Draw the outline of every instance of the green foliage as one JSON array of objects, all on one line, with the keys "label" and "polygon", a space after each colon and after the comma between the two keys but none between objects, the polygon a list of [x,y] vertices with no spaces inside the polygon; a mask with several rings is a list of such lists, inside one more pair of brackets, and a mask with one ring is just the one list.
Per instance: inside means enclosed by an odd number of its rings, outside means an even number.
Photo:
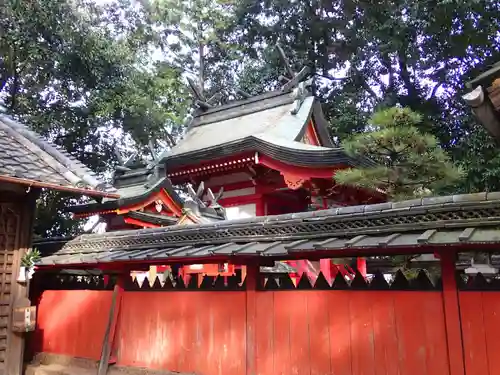
[{"label": "green foliage", "polygon": [[[421,138],[410,129],[394,131],[391,136],[419,140],[420,147],[431,147],[436,141],[464,171],[464,179],[443,188],[437,181],[431,185],[435,192],[446,193],[499,189],[500,164],[495,145],[470,117],[470,111],[457,97],[467,79],[481,72],[487,65],[500,59],[500,3],[492,1],[450,0],[409,1],[405,0],[306,0],[302,1],[208,0],[116,0],[101,6],[90,0],[5,0],[0,8],[0,94],[9,111],[70,152],[97,172],[108,172],[116,161],[112,150],[115,145],[132,150],[144,151],[143,145],[154,139],[157,149],[171,146],[182,132],[182,120],[191,104],[184,79],[189,76],[210,95],[221,90],[225,99],[232,99],[235,86],[253,94],[277,88],[277,78],[285,72],[274,47],[278,40],[296,68],[310,61],[316,75],[315,92],[323,101],[325,114],[331,125],[331,135],[338,143],[356,133],[364,133],[371,113],[399,105],[421,114],[423,120],[411,126],[420,132]],[[39,235],[62,235],[75,233],[82,228],[62,213],[61,209],[75,201],[51,192],[40,199],[45,209],[40,209],[36,229]],[[428,173],[435,163],[448,162],[443,151],[424,154],[418,176]],[[385,163],[383,169],[364,179],[368,181],[391,170]]]},{"label": "green foliage", "polygon": [[41,258],[41,255],[38,249],[34,248],[29,250],[24,254],[24,255],[21,260],[21,264],[23,267],[30,268],[34,266]]},{"label": "green foliage", "polygon": [[[106,8],[96,5],[93,1],[45,0],[24,1],[6,0],[0,10],[0,95],[11,113],[68,151],[97,172],[103,173],[109,171],[116,161],[113,149],[115,145],[142,150],[142,146],[155,139],[159,147],[172,144],[188,104],[179,69],[165,63],[150,64],[147,57],[151,54],[144,40],[145,18],[126,1],[109,4]],[[80,230],[80,224],[72,220],[61,209],[78,201],[53,192],[44,192],[39,200],[38,219],[35,225],[35,233],[40,236],[73,234]]]},{"label": "green foliage", "polygon": [[377,165],[373,167],[350,169],[339,171],[335,174],[335,181],[340,184],[357,186],[366,188],[383,190],[391,199],[402,199],[431,194],[441,187],[455,182],[461,178],[462,171],[454,166],[446,152],[439,146],[435,137],[429,134],[422,134],[417,127],[421,121],[421,116],[407,108],[392,107],[392,108],[376,112],[370,119],[370,130],[365,133],[353,135],[341,143],[347,153],[355,157],[364,157],[372,159]]}]

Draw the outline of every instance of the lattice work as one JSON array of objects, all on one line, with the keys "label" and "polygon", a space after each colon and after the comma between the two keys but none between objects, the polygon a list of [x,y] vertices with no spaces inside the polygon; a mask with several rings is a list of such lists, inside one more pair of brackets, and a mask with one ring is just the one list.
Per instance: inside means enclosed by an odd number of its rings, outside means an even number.
[{"label": "lattice work", "polygon": [[343,237],[360,233],[366,234],[368,230],[375,230],[379,233],[410,230],[414,230],[420,227],[431,228],[433,222],[440,222],[445,221],[449,223],[467,220],[500,219],[500,207],[465,209],[454,211],[412,213],[386,216],[365,214],[340,220],[334,216],[308,221],[304,220],[298,221],[292,220],[288,223],[267,223],[257,225],[229,226],[223,228],[205,228],[194,231],[165,229],[160,232],[157,231],[139,236],[116,238],[109,234],[105,237],[96,239],[67,244],[60,254],[75,252],[96,252],[111,248],[122,248],[122,249],[170,244],[201,244],[205,242],[211,243],[230,238],[234,242],[241,240],[246,240],[250,237],[259,240],[301,239],[309,237],[322,236]]},{"label": "lattice work", "polygon": [[339,272],[332,282],[328,281],[320,271],[316,280],[312,281],[305,273],[295,285],[289,275],[272,276],[267,278],[261,285],[263,285],[262,290],[338,290],[366,290],[379,291],[384,290],[391,291],[399,291],[403,290],[408,291],[432,291],[441,289],[441,285],[440,281],[433,283],[425,271],[421,271],[415,279],[408,280],[402,272],[398,271],[392,281],[388,282],[381,273],[376,273],[370,280],[366,279],[358,272],[352,281],[346,280]]},{"label": "lattice work", "polygon": [[141,283],[136,279],[128,279],[124,289],[127,291],[209,291],[234,291],[246,289],[244,283],[237,275],[229,276],[220,276],[216,277],[206,276],[200,277],[194,273],[185,280],[181,277],[177,277],[173,279],[167,277],[165,281],[161,281],[157,276],[153,282],[146,277]]},{"label": "lattice work", "polygon": [[106,285],[103,275],[95,276],[86,276],[64,275],[44,274],[40,278],[39,284],[43,290],[107,290],[113,287],[114,283],[114,279],[111,277]]},{"label": "lattice work", "polygon": [[7,339],[9,332],[10,309],[11,299],[11,292],[13,272],[13,267],[15,251],[18,246],[19,224],[20,222],[19,213],[15,211],[14,207],[9,204],[2,203],[0,206],[0,369],[5,368],[6,355],[7,349]]},{"label": "lattice work", "polygon": [[470,276],[463,274],[457,274],[457,282],[459,290],[464,291],[500,291],[500,278],[496,277],[486,277],[481,273],[475,274],[477,275]]}]

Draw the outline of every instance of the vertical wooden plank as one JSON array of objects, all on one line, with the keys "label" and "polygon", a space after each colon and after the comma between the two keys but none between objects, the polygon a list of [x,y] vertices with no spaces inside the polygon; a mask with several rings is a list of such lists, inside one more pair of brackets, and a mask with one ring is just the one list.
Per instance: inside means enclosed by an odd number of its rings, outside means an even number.
[{"label": "vertical wooden plank", "polygon": [[430,375],[449,374],[447,355],[447,348],[445,322],[443,309],[442,296],[440,291],[429,292],[421,293],[422,303],[422,309],[425,328],[427,364],[427,373]]},{"label": "vertical wooden plank", "polygon": [[329,320],[329,310],[328,295],[332,291],[310,291],[306,292],[307,300],[307,305],[309,328],[309,333],[310,371],[311,375],[324,375],[332,373],[331,369],[330,356],[331,350],[330,343]]},{"label": "vertical wooden plank", "polygon": [[229,309],[230,324],[228,328],[229,330],[229,342],[227,346],[226,369],[225,374],[244,375],[246,374],[246,319],[246,310],[245,301],[246,297],[244,293],[239,291],[237,292],[229,292],[225,293],[225,304]]},{"label": "vertical wooden plank", "polygon": [[[196,353],[207,353],[208,348],[207,344],[208,332],[209,334],[208,326],[209,318],[208,320],[207,308],[210,303],[211,292],[203,292],[198,296],[199,301],[198,305],[200,309],[198,314],[196,316],[196,345],[195,347]],[[211,359],[206,357],[208,356],[197,355],[194,373],[203,373],[207,366],[207,362]],[[167,369],[170,367],[163,367]]]},{"label": "vertical wooden plank", "polygon": [[[488,359],[487,362],[490,375],[497,374],[499,371],[496,359],[500,352],[500,344],[499,340],[500,334],[500,292],[486,292],[482,293],[482,307],[483,311],[487,354]],[[488,372],[483,373],[488,375]]]},{"label": "vertical wooden plank", "polygon": [[[179,345],[179,349],[177,357],[177,369],[174,371],[181,372],[187,372],[189,357],[190,353],[188,349],[190,345],[189,338],[189,331],[191,322],[190,319],[189,303],[192,296],[193,292],[187,292],[181,291],[179,292],[172,292],[176,294],[177,310],[176,327],[177,345]],[[213,324],[214,318],[214,314],[212,310],[212,303],[208,306],[210,313],[211,330],[210,334],[213,340],[214,331]],[[211,354],[212,362],[216,362],[214,356],[216,352]],[[211,372],[207,372],[207,374],[212,374]],[[212,347],[216,346],[214,343]]]},{"label": "vertical wooden plank", "polygon": [[[217,302],[221,301],[220,297],[216,299],[214,297],[211,304],[213,315],[213,329],[215,348],[215,354],[212,359],[213,365],[211,372],[208,374],[215,375],[224,375],[223,367],[224,365],[225,349],[227,346],[227,335],[229,319],[225,311],[227,308],[226,306],[218,303]],[[219,292],[222,298],[224,292]]]},{"label": "vertical wooden plank", "polygon": [[274,292],[274,314],[273,318],[274,324],[274,369],[273,374],[280,374],[282,375],[291,374],[291,365],[290,348],[291,344],[290,331],[290,325],[299,323],[290,319],[290,315],[295,307],[290,304],[290,294],[295,293],[294,291],[282,292],[278,292]]},{"label": "vertical wooden plank", "polygon": [[395,304],[397,318],[396,320],[397,324],[400,361],[403,373],[410,375],[418,375],[425,374],[427,370],[426,361],[426,352],[425,329],[422,316],[422,308],[419,297],[419,292],[394,292]]},{"label": "vertical wooden plank", "polygon": [[450,369],[450,375],[464,375],[465,373],[463,348],[459,307],[458,292],[455,273],[455,266],[456,254],[448,250],[439,252],[441,264],[443,289],[443,299],[445,320],[447,336],[448,352],[448,357]]},{"label": "vertical wooden plank", "polygon": [[[23,362],[25,335],[12,332],[10,318],[11,320],[12,308],[16,300],[27,297],[28,293],[26,286],[21,284],[16,281],[18,277],[21,263],[21,259],[25,252],[31,247],[32,235],[36,201],[40,191],[39,189],[29,189],[27,194],[22,189],[24,196],[22,195],[17,198],[17,213],[19,217],[17,221],[16,233],[15,248],[11,249],[5,248],[0,250],[6,253],[9,250],[14,251],[12,265],[8,266],[5,258],[3,271],[4,283],[4,287],[8,286],[7,282],[10,282],[10,289],[9,321],[7,331],[5,367],[6,375],[16,375],[22,373]],[[9,296],[2,293],[2,299],[9,297]],[[9,233],[2,233],[6,238]],[[12,272],[7,272],[10,267]],[[3,256],[7,259],[7,253]],[[7,244],[8,241],[3,241]]]},{"label": "vertical wooden plank", "polygon": [[350,295],[351,331],[351,337],[352,373],[358,375],[374,375],[375,362],[374,353],[374,336],[372,320],[371,302],[369,299],[369,294],[377,294],[377,292],[372,292],[352,291]]},{"label": "vertical wooden plank", "polygon": [[121,305],[121,301],[124,289],[124,276],[120,275],[117,282],[114,287],[111,304],[109,312],[108,320],[102,343],[102,347],[98,370],[98,375],[106,375],[108,368],[114,340],[117,324],[118,317]]},{"label": "vertical wooden plank", "polygon": [[256,375],[256,367],[255,334],[256,326],[255,328],[256,314],[256,292],[260,267],[252,264],[247,266],[246,273],[246,375]]},{"label": "vertical wooden plank", "polygon": [[271,291],[258,291],[256,294],[256,316],[255,325],[256,329],[255,334],[256,375],[275,375],[274,370],[274,353],[275,349],[274,340],[274,296],[275,292]]},{"label": "vertical wooden plank", "polygon": [[[309,344],[311,340],[309,329],[307,294],[316,292],[312,291],[279,291],[276,293],[284,294],[288,299],[288,305],[290,316],[290,358],[291,374],[298,375],[310,375],[310,365]],[[318,339],[314,337],[312,339]]]},{"label": "vertical wooden plank", "polygon": [[373,328],[375,339],[374,351],[375,357],[375,375],[399,375],[398,342],[393,301],[393,292],[389,291],[385,292],[380,292],[372,293],[368,296],[372,306]]},{"label": "vertical wooden plank", "polygon": [[352,291],[332,291],[328,293],[329,311],[329,328],[331,352],[331,370],[334,375],[353,375],[352,369],[351,340],[351,315],[349,305],[349,301]]},{"label": "vertical wooden plank", "polygon": [[73,290],[69,291],[45,291],[40,301],[37,328],[42,335],[41,349],[45,352],[92,359],[99,361],[102,341],[106,326],[111,300],[111,292],[105,291]]},{"label": "vertical wooden plank", "polygon": [[488,375],[488,360],[486,342],[486,335],[484,322],[483,309],[482,292],[471,292],[459,292],[460,304],[460,309],[464,347],[465,370],[467,375]]}]

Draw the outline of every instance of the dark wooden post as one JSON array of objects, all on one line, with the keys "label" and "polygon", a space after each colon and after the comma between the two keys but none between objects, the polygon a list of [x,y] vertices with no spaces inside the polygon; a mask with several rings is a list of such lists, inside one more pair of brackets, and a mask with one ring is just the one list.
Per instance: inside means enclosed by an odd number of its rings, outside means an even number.
[{"label": "dark wooden post", "polygon": [[[21,284],[17,282],[21,264],[21,259],[25,253],[31,246],[32,235],[36,200],[39,195],[39,190],[35,189],[30,189],[26,190],[23,188],[18,197],[14,198],[16,207],[11,215],[18,215],[18,223],[17,228],[13,229],[17,231],[16,246],[12,249],[0,249],[0,251],[5,251],[4,259],[7,259],[7,251],[13,250],[12,265],[12,273],[4,278],[10,277],[10,286],[11,302],[9,306],[8,326],[6,331],[7,339],[7,343],[5,363],[6,364],[5,375],[17,375],[22,373],[25,341],[25,333],[12,332],[12,309],[18,300],[27,298],[28,294],[28,289],[26,284]],[[2,300],[0,304],[7,303]]]},{"label": "dark wooden post", "polygon": [[256,356],[255,345],[256,297],[256,292],[258,284],[259,271],[260,267],[252,264],[247,266],[246,275],[246,375],[256,375]]},{"label": "dark wooden post", "polygon": [[106,375],[110,361],[118,319],[124,289],[126,273],[120,273],[118,276],[117,281],[114,287],[112,297],[112,301],[109,314],[108,321],[103,341],[100,360],[97,375]]},{"label": "dark wooden post", "polygon": [[447,339],[448,349],[448,358],[450,371],[450,375],[465,375],[464,357],[461,326],[461,321],[459,304],[458,289],[456,278],[455,264],[456,253],[449,251],[440,251],[439,253],[441,264],[443,291],[443,301]]}]

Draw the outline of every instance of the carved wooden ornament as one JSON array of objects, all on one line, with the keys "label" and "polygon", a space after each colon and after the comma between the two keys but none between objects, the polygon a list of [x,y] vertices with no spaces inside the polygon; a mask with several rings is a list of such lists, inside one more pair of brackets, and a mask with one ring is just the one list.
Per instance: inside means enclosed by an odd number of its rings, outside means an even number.
[{"label": "carved wooden ornament", "polygon": [[301,188],[306,181],[307,180],[299,176],[288,174],[282,174],[285,182],[288,187],[293,190],[297,190],[297,189]]}]

